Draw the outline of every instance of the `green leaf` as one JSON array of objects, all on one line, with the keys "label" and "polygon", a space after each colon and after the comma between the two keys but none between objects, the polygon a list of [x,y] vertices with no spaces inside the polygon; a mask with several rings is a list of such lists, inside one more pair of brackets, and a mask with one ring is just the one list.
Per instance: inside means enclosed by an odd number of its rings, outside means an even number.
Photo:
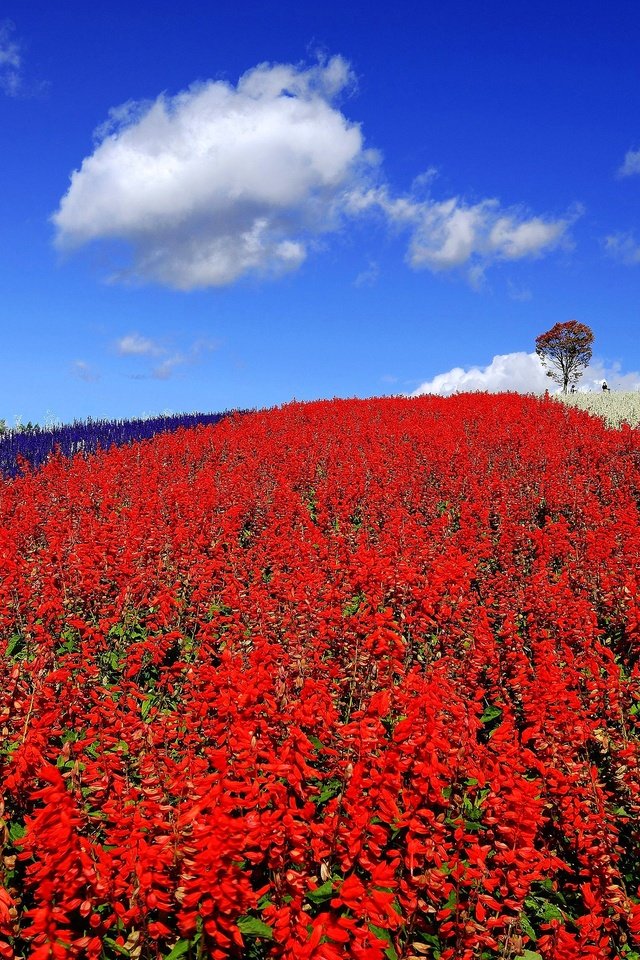
[{"label": "green leaf", "polygon": [[516,960],[543,960],[542,955],[537,952],[528,950],[524,950],[519,956]]},{"label": "green leaf", "polygon": [[449,894],[446,902],[444,905],[444,909],[452,910],[456,907],[458,902],[457,895],[455,890],[451,890]]},{"label": "green leaf", "polygon": [[123,946],[118,944],[114,939],[110,937],[105,935],[103,938],[104,943],[111,947],[121,956],[126,958],[130,958],[130,952]]},{"label": "green leaf", "polygon": [[240,931],[244,936],[253,937],[261,937],[269,939],[273,939],[273,929],[258,918],[247,916],[238,918],[237,925]]},{"label": "green leaf", "polygon": [[316,802],[319,805],[324,803],[339,794],[342,788],[342,782],[336,779],[332,779],[324,783]]},{"label": "green leaf", "polygon": [[187,953],[191,945],[189,940],[182,939],[176,943],[164,960],[175,960]]},{"label": "green leaf", "polygon": [[502,709],[498,707],[493,705],[488,705],[484,711],[480,719],[483,724],[488,724],[502,715]]},{"label": "green leaf", "polygon": [[306,893],[306,898],[310,900],[314,903],[321,903],[331,898],[333,894],[333,884],[331,881],[327,881],[319,887]]},{"label": "green leaf", "polygon": [[344,618],[354,616],[358,612],[363,599],[365,599],[358,593],[351,601],[346,604],[343,610],[343,614]]},{"label": "green leaf", "polygon": [[535,942],[538,939],[528,918],[524,913],[520,917],[520,926],[522,930],[531,940]]},{"label": "green leaf", "polygon": [[151,709],[154,699],[153,697],[149,697],[143,701],[141,705],[141,715],[142,719],[146,721]]},{"label": "green leaf", "polygon": [[442,949],[441,944],[439,938],[435,935],[424,933],[419,933],[418,938],[419,942],[423,942],[433,947],[435,950],[439,951]]},{"label": "green leaf", "polygon": [[14,843],[19,840],[24,836],[26,832],[26,828],[24,825],[14,822],[9,825],[8,831],[10,839]]},{"label": "green leaf", "polygon": [[556,920],[563,920],[563,913],[558,907],[550,903],[545,903],[540,910],[541,915],[545,921]]},{"label": "green leaf", "polygon": [[379,939],[389,943],[391,939],[390,932],[371,923],[369,925],[369,930]]},{"label": "green leaf", "polygon": [[24,637],[20,634],[15,633],[11,636],[8,642],[6,650],[7,656],[11,657],[20,653],[25,645]]}]

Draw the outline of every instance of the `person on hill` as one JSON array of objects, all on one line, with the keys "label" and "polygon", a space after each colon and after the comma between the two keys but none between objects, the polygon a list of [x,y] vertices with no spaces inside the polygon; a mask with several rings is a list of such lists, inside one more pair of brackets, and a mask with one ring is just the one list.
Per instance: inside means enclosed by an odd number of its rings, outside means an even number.
[{"label": "person on hill", "polygon": [[609,387],[605,379],[602,384],[602,391],[605,392],[610,392],[609,389]]}]

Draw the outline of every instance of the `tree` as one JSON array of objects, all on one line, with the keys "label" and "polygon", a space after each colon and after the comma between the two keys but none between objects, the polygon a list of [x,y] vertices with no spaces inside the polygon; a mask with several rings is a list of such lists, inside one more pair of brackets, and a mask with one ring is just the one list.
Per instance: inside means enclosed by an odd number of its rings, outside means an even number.
[{"label": "tree", "polygon": [[592,357],[593,332],[588,326],[575,320],[571,320],[563,323],[557,323],[549,330],[536,338],[536,352],[546,370],[546,375],[562,386],[562,392],[566,394],[568,385],[578,381],[589,364]]}]

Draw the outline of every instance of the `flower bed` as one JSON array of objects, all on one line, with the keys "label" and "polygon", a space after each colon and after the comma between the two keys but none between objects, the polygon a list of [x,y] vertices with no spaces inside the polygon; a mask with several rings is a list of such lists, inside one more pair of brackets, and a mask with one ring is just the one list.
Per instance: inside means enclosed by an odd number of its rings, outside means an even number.
[{"label": "flower bed", "polygon": [[216,426],[176,432],[83,458],[51,460],[37,472],[0,483],[0,626],[5,652],[0,662],[1,763],[0,956],[7,958],[248,958],[402,960],[636,958],[640,923],[639,623],[640,619],[640,437],[628,428],[618,431],[553,401],[515,395],[321,402],[226,418]]}]

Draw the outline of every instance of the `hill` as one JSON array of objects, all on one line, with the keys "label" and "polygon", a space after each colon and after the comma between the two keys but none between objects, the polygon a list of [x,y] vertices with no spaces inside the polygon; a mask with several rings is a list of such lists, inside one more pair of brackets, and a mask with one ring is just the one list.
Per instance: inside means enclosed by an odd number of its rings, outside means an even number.
[{"label": "hill", "polygon": [[639,622],[640,618],[640,437],[553,401],[515,395],[297,403],[72,459],[55,458],[36,472],[0,483],[0,630],[7,648],[0,662],[3,863],[0,896],[0,956],[119,958],[235,957],[475,960],[479,958],[635,958],[640,932]]}]

